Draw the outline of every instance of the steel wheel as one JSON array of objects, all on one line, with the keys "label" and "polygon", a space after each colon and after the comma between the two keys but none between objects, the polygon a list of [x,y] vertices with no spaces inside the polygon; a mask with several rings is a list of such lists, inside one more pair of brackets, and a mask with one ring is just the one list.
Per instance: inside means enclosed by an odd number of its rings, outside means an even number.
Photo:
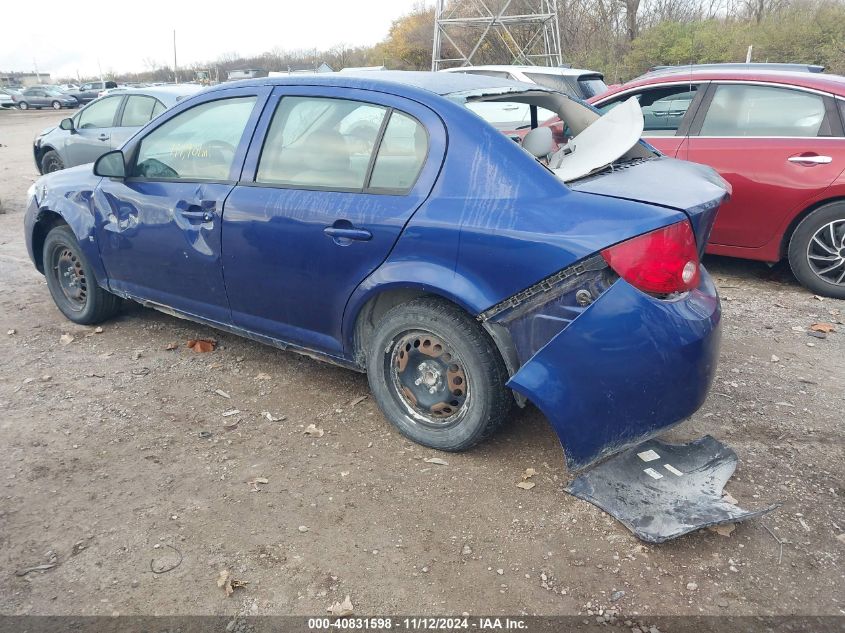
[{"label": "steel wheel", "polygon": [[80,312],[85,309],[88,297],[88,282],[80,258],[68,247],[54,249],[52,256],[52,264],[50,268],[50,272],[67,301],[67,305],[72,311]]},{"label": "steel wheel", "polygon": [[43,174],[50,173],[64,169],[64,165],[62,160],[58,153],[54,150],[48,150],[43,156],[41,160],[41,170]]},{"label": "steel wheel", "polygon": [[513,398],[506,386],[508,373],[494,343],[475,319],[461,308],[438,297],[419,297],[392,307],[377,322],[367,345],[366,365],[369,384],[375,399],[388,421],[409,439],[422,445],[444,451],[464,451],[491,436],[508,417]]},{"label": "steel wheel", "polygon": [[840,286],[845,284],[845,220],[835,220],[826,224],[817,230],[809,242],[807,249],[807,261],[812,272],[826,282]]},{"label": "steel wheel", "polygon": [[411,416],[421,424],[434,428],[445,428],[458,423],[464,416],[469,405],[469,389],[465,366],[455,352],[444,340],[424,331],[412,331],[404,334],[396,340],[389,354],[384,355],[390,365],[385,368],[390,377],[395,397]]}]

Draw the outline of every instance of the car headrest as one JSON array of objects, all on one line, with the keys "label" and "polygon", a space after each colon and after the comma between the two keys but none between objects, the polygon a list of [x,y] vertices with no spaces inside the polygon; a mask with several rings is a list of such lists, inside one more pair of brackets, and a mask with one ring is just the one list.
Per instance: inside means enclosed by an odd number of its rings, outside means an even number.
[{"label": "car headrest", "polygon": [[307,138],[308,150],[303,152],[304,168],[320,171],[340,171],[348,169],[350,164],[350,152],[345,137],[339,132],[332,130],[320,130],[313,133]]},{"label": "car headrest", "polygon": [[522,143],[522,147],[531,154],[538,158],[544,157],[553,152],[555,147],[552,131],[550,127],[537,127],[528,132],[523,139]]}]

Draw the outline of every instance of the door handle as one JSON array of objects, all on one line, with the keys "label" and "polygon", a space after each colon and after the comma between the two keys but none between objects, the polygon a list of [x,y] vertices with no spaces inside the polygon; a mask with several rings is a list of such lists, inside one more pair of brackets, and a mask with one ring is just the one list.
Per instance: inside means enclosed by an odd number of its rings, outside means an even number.
[{"label": "door handle", "polygon": [[186,210],[179,212],[182,216],[190,220],[200,220],[203,222],[210,222],[214,220],[214,216],[213,212],[209,211],[197,210]]},{"label": "door handle", "polygon": [[833,159],[829,156],[819,155],[811,154],[813,155],[802,155],[792,156],[787,159],[790,162],[797,163],[820,164],[830,164]]},{"label": "door handle", "polygon": [[367,241],[372,238],[372,233],[366,229],[350,228],[344,228],[332,226],[324,228],[324,233],[328,236],[336,240],[348,240]]},{"label": "door handle", "polygon": [[190,221],[199,221],[203,223],[211,223],[215,218],[215,214],[216,200],[203,200],[200,204],[190,203],[184,200],[179,200],[175,206],[174,212]]},{"label": "door handle", "polygon": [[106,141],[109,140],[110,137],[108,135],[104,134],[100,134],[98,137],[98,139],[102,141]]}]

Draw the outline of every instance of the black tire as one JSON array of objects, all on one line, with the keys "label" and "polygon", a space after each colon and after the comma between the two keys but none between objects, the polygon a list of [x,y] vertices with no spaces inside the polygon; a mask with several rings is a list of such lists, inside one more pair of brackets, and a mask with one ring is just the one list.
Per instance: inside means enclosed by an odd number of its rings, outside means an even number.
[{"label": "black tire", "polygon": [[49,150],[42,156],[41,163],[41,170],[42,174],[50,173],[61,170],[65,168],[62,158],[55,150]]},{"label": "black tire", "polygon": [[[397,306],[388,311],[376,326],[367,355],[368,380],[376,401],[384,415],[404,435],[415,442],[439,450],[456,452],[466,450],[491,436],[508,417],[514,400],[506,385],[508,374],[494,343],[480,325],[453,304],[439,298],[424,297]],[[424,382],[411,382],[415,375]]]},{"label": "black tire", "polygon": [[822,206],[811,213],[800,222],[791,236],[788,251],[789,263],[794,274],[801,284],[816,294],[845,300],[845,202],[839,201]]},{"label": "black tire", "polygon": [[104,290],[98,285],[92,268],[80,247],[71,229],[66,225],[60,225],[49,231],[43,247],[43,266],[49,290],[56,305],[67,318],[76,323],[86,325],[96,324],[105,321],[119,312],[121,299]]},{"label": "black tire", "polygon": [[18,103],[18,108],[21,110],[27,110],[28,108],[29,107],[27,102],[23,101],[22,101]]},{"label": "black tire", "polygon": [[58,101],[53,101],[51,104],[52,108],[56,110],[61,110],[62,106],[62,104]]}]

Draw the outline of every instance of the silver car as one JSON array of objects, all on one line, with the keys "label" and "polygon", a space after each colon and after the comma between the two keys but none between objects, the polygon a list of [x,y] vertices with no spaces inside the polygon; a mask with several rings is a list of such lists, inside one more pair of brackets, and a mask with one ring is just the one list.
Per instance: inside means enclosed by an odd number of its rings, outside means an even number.
[{"label": "silver car", "polygon": [[112,149],[117,149],[141,127],[180,100],[202,89],[202,86],[190,84],[122,90],[92,101],[72,117],[63,119],[59,125],[45,130],[34,139],[34,158],[38,171],[43,174],[82,164],[94,162],[98,157]]},{"label": "silver car", "polygon": [[41,109],[45,107],[50,107],[57,110],[64,108],[76,108],[79,104],[78,100],[74,97],[55,88],[50,86],[33,86],[12,97],[17,107],[22,110],[35,109]]}]

